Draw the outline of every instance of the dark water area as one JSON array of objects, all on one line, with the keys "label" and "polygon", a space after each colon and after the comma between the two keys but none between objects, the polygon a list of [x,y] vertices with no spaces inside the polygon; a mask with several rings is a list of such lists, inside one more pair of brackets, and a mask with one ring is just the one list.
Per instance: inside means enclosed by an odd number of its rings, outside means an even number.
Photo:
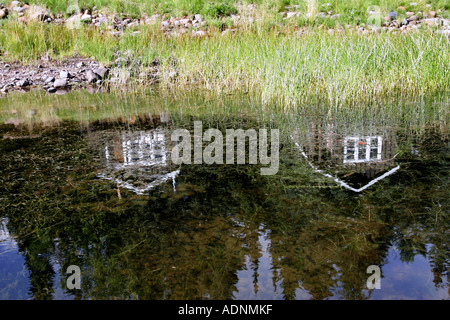
[{"label": "dark water area", "polygon": [[[0,299],[349,299],[449,299],[449,235],[449,127],[433,124],[413,127],[374,122],[363,124],[349,120],[304,116],[278,123],[242,117],[218,120],[213,117],[189,117],[184,121],[141,115],[133,121],[62,122],[56,125],[27,127],[13,124],[0,125],[0,280]],[[228,128],[280,128],[279,167],[276,175],[261,175],[262,164],[174,164],[170,156],[176,143],[170,141],[173,130],[181,127],[193,132],[193,120],[203,121],[203,129],[216,128],[223,132]],[[81,289],[69,289],[67,267],[79,266],[81,273]],[[380,289],[368,288],[368,266],[378,266],[381,272]]]}]

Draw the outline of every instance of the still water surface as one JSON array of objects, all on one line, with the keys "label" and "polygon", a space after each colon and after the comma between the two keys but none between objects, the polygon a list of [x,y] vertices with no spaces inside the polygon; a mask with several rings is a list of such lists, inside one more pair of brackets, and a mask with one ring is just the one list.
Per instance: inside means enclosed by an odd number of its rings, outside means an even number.
[{"label": "still water surface", "polygon": [[[220,120],[209,116],[172,120],[166,113],[164,117],[141,115],[131,121],[103,120],[88,122],[64,121],[54,125],[35,125],[31,128],[19,123],[1,124],[0,187],[0,299],[373,299],[449,299],[449,233],[448,222],[449,154],[448,126],[440,120],[412,126],[403,120],[386,123],[386,119],[372,119],[368,124],[356,119],[325,116],[298,116],[280,123],[241,117]],[[272,176],[261,176],[260,165],[176,165],[169,159],[174,145],[169,136],[176,127],[192,130],[193,119],[203,121],[204,129],[217,128],[223,132],[228,128],[281,128],[279,172]],[[66,270],[71,264],[81,267],[81,290],[68,290]],[[366,271],[371,264],[381,268],[381,289],[368,290],[366,282],[369,276]]]}]

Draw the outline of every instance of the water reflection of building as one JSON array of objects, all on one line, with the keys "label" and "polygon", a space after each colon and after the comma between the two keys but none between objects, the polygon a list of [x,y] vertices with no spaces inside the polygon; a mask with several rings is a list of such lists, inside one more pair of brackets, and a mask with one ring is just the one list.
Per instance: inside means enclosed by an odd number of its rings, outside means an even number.
[{"label": "water reflection of building", "polygon": [[297,146],[308,163],[315,171],[333,179],[342,186],[353,191],[359,192],[390,175],[399,169],[395,162],[395,155],[397,148],[397,144],[395,135],[385,130],[380,131],[376,130],[354,130],[357,132],[339,132],[333,123],[322,124],[311,123],[308,131],[305,135],[297,133],[292,136]]},{"label": "water reflection of building", "polygon": [[139,131],[137,132],[123,132],[118,136],[114,136],[112,142],[105,145],[105,151],[104,153],[107,164],[115,166],[146,166],[150,167],[155,166],[167,166],[167,147],[164,133],[156,131],[152,131],[148,132],[144,131]]},{"label": "water reflection of building", "polygon": [[91,141],[95,139],[101,151],[101,159],[103,167],[97,175],[101,178],[111,180],[115,182],[121,187],[131,190],[138,194],[143,194],[147,191],[164,182],[171,180],[175,188],[175,179],[179,172],[170,159],[171,142],[169,133],[162,129],[155,129],[151,130],[100,131],[93,134],[97,138],[90,137]]},{"label": "water reflection of building", "polygon": [[382,161],[382,152],[383,136],[368,136],[366,137],[344,137],[344,163],[353,163],[374,162],[378,162]]}]

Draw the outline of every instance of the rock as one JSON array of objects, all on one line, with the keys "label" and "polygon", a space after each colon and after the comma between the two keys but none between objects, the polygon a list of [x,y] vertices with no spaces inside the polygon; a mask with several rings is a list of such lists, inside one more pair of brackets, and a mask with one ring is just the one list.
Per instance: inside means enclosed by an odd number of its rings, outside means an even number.
[{"label": "rock", "polygon": [[223,36],[228,34],[232,34],[237,30],[235,29],[227,29],[223,31],[222,34]]},{"label": "rock", "polygon": [[126,26],[129,28],[131,28],[139,25],[139,21],[134,21],[130,23]]},{"label": "rock", "polygon": [[415,15],[412,16],[406,20],[410,21],[414,21],[418,20],[418,17]]},{"label": "rock", "polygon": [[95,74],[99,76],[99,78],[103,80],[107,78],[109,74],[109,69],[104,67],[101,67],[97,68],[94,72]]},{"label": "rock", "polygon": [[50,83],[55,81],[55,78],[51,76],[45,79],[47,80],[43,81],[46,83]]},{"label": "rock", "polygon": [[30,81],[29,83],[28,79],[23,79],[25,80],[19,80],[16,84],[17,87],[25,87],[30,85]]},{"label": "rock", "polygon": [[426,18],[428,19],[423,19],[422,22],[423,23],[428,25],[431,26],[437,25],[438,23],[437,19],[431,18]]},{"label": "rock", "polygon": [[297,13],[295,12],[287,12],[286,14],[286,18],[291,18],[295,16],[296,16]]},{"label": "rock", "polygon": [[63,79],[67,79],[72,77],[70,73],[66,71],[61,71],[60,74],[60,78]]},{"label": "rock", "polygon": [[430,11],[429,14],[430,17],[432,18],[436,17],[436,12],[434,11]]},{"label": "rock", "polygon": [[24,8],[22,7],[14,7],[13,10],[19,13],[20,13],[24,12]]},{"label": "rock", "polygon": [[65,24],[68,25],[66,26],[73,29],[74,28],[78,28],[80,26],[81,14],[76,14],[70,17],[65,20]]},{"label": "rock", "polygon": [[86,13],[82,15],[80,19],[81,22],[91,22],[92,18],[92,16]]},{"label": "rock", "polygon": [[414,14],[414,12],[406,12],[406,16],[409,17],[413,16]]},{"label": "rock", "polygon": [[10,3],[10,7],[12,8],[20,6],[20,1],[13,1]]},{"label": "rock", "polygon": [[168,21],[162,21],[161,24],[162,27],[168,27],[170,24],[170,22]]},{"label": "rock", "polygon": [[402,6],[399,6],[397,9],[401,11],[406,11],[406,7]]},{"label": "rock", "polygon": [[85,66],[84,62],[81,62],[77,63],[76,67],[79,68],[83,68],[81,67]]},{"label": "rock", "polygon": [[48,19],[52,20],[51,19],[49,16],[49,11],[36,5],[34,5],[28,10],[30,10],[30,14],[29,16],[31,20],[38,21],[44,21]]},{"label": "rock", "polygon": [[88,83],[93,83],[97,81],[98,79],[98,75],[91,70],[88,70],[86,74],[86,79]]},{"label": "rock", "polygon": [[67,85],[67,80],[65,79],[58,79],[54,82],[53,86],[55,89],[62,88],[66,87]]},{"label": "rock", "polygon": [[109,19],[105,17],[100,17],[98,21],[98,23],[103,24],[107,24],[109,23]]},{"label": "rock", "polygon": [[4,122],[4,124],[14,124],[15,127],[16,125],[16,127],[25,122],[24,121],[23,119],[19,119],[15,118],[13,119],[9,119]]},{"label": "rock", "polygon": [[194,36],[201,37],[203,37],[207,35],[206,31],[200,30],[197,31],[193,30],[193,32],[192,32]]},{"label": "rock", "polygon": [[200,22],[203,21],[203,16],[200,14],[195,14],[194,19]]},{"label": "rock", "polygon": [[120,31],[110,31],[109,34],[113,36],[118,36],[122,35],[122,32]]},{"label": "rock", "polygon": [[398,17],[398,13],[394,11],[393,12],[389,12],[388,14],[388,18],[389,17],[392,19],[396,19]]},{"label": "rock", "polygon": [[0,19],[5,18],[7,15],[7,11],[5,9],[1,9],[0,12]]},{"label": "rock", "polygon": [[48,89],[47,92],[50,93],[55,93],[56,91],[56,89],[52,87]]}]

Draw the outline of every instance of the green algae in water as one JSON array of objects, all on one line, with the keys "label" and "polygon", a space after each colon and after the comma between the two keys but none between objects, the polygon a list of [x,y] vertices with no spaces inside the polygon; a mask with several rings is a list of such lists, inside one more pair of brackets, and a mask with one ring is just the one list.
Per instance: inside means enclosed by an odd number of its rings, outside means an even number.
[{"label": "green algae in water", "polygon": [[[1,125],[0,156],[0,206],[3,225],[0,243],[15,243],[0,252],[2,282],[0,292],[1,299],[112,299],[384,299],[448,299],[448,176],[449,154],[448,125],[440,107],[427,108],[428,112],[416,117],[406,106],[396,118],[381,114],[363,117],[360,112],[335,114],[312,112],[308,115],[280,115],[273,112],[263,117],[251,112],[256,106],[233,106],[231,100],[223,100],[196,114],[182,112],[187,102],[182,99],[153,112],[137,112],[126,117],[80,121],[57,120],[57,125],[39,122]],[[136,136],[155,137],[155,133],[165,132],[163,139],[170,151],[169,133],[175,128],[192,129],[193,120],[202,120],[205,128],[281,128],[280,170],[275,176],[261,176],[258,165],[181,165],[175,178],[164,181],[139,194],[99,175],[108,166],[105,145],[114,164],[124,161],[123,142],[136,140]],[[383,146],[392,149],[381,154],[381,161],[389,160],[401,169],[360,192],[353,192],[318,172],[306,162],[294,141],[299,143],[315,167],[351,183],[365,183],[392,167],[390,162],[367,175],[361,162],[358,168],[344,164],[342,150],[347,136],[383,136]],[[82,290],[67,290],[65,269],[70,265],[79,265],[82,271]],[[368,290],[366,285],[368,265],[378,265],[382,268],[381,290]],[[135,163],[138,169],[150,164],[147,143]],[[227,110],[238,110],[226,117],[215,110],[224,104]],[[127,180],[150,183],[134,172]],[[369,166],[377,166],[378,154],[374,155]],[[147,106],[161,101],[149,99]],[[12,259],[18,253],[22,260]]]}]

